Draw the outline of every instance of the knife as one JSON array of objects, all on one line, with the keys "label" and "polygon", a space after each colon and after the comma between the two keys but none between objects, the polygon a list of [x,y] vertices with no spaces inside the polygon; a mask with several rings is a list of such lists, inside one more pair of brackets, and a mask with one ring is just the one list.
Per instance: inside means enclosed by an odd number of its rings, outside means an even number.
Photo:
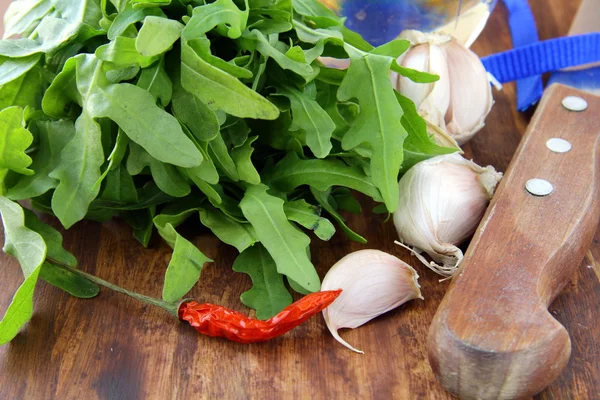
[{"label": "knife", "polygon": [[[600,77],[595,73],[570,71],[557,74],[543,96],[542,100],[488,209],[471,242],[464,259],[433,319],[428,336],[428,355],[430,364],[438,380],[447,390],[463,399],[516,399],[534,395],[549,385],[564,369],[570,356],[571,344],[568,332],[548,311],[548,307],[568,282],[580,264],[600,222],[600,98],[583,90],[588,85],[600,87]],[[584,0],[571,32],[587,32],[598,29],[600,0]],[[567,81],[570,86],[560,84]]]}]

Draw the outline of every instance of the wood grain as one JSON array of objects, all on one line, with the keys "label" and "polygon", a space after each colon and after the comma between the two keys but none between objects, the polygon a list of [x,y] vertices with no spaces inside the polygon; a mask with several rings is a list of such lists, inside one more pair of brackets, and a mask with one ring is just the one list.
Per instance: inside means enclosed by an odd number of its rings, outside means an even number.
[{"label": "wood grain", "polygon": [[[444,387],[463,399],[509,399],[526,397],[537,393],[550,384],[562,371],[570,356],[571,344],[567,331],[547,311],[548,306],[569,281],[586,254],[600,220],[600,97],[557,84],[547,89],[536,113],[470,245],[458,272],[436,313],[429,332],[428,353],[431,366]],[[555,186],[551,195],[541,197],[532,195],[525,190],[525,183],[532,178],[545,178]],[[589,103],[588,110],[580,113],[570,111],[561,106],[562,99],[568,96],[581,96]],[[558,137],[572,143],[572,150],[561,155],[546,148],[546,141]]]},{"label": "wood grain", "polygon": [[[282,338],[269,343],[247,346],[199,336],[194,330],[161,311],[108,291],[91,300],[77,300],[41,281],[36,292],[34,317],[13,342],[0,348],[0,399],[168,399],[191,398],[355,398],[452,399],[437,382],[426,359],[426,337],[430,322],[449,284],[438,282],[438,276],[422,268],[405,252],[392,244],[396,236],[391,222],[367,213],[363,216],[351,216],[348,223],[370,241],[364,246],[348,241],[341,234],[328,243],[314,242],[312,249],[314,260],[322,277],[326,269],[348,252],[365,248],[376,248],[399,256],[419,269],[425,301],[413,301],[356,330],[341,332],[343,337],[366,352],[363,356],[352,353],[331,338],[321,318],[316,318]],[[573,346],[571,358],[563,375],[535,399],[600,399],[600,343],[600,320],[597,309],[600,298],[600,282],[593,267],[600,258],[600,234],[597,234],[588,257],[572,281],[549,309],[571,334]],[[158,297],[171,250],[155,236],[148,250],[144,249],[132,238],[130,229],[119,220],[104,224],[83,222],[65,233],[65,246],[78,257],[82,269],[133,290]],[[487,126],[466,148],[467,155],[484,164],[491,164],[502,170],[506,169],[527,125],[530,114],[516,113],[513,85],[505,85],[504,91],[495,95],[496,105],[487,120]],[[251,286],[248,278],[231,270],[236,250],[220,243],[194,221],[186,226],[187,234],[206,254],[217,260],[203,271],[202,278],[191,294],[199,300],[214,302],[245,311],[238,296]],[[579,1],[531,0],[531,5],[538,21],[541,39],[565,35]],[[478,54],[484,55],[510,48],[510,41],[504,9],[499,5],[482,36],[473,47]],[[3,254],[0,258],[0,310],[5,310],[22,278],[17,262]]]}]

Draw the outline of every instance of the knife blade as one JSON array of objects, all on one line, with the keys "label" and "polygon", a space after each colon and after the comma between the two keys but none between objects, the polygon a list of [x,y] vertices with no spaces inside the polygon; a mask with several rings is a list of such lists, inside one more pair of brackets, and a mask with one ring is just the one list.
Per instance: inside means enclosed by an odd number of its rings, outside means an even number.
[{"label": "knife blade", "polygon": [[[568,282],[584,257],[600,221],[600,98],[581,89],[600,87],[600,81],[596,71],[561,71],[545,92],[538,108],[488,209],[471,242],[460,268],[433,319],[428,336],[428,357],[436,377],[446,389],[463,399],[511,399],[532,396],[547,387],[564,369],[570,356],[571,344],[568,332],[548,311],[549,305]],[[579,33],[598,29],[597,20],[577,17],[571,31]],[[600,9],[600,0],[583,0],[579,16]]]}]

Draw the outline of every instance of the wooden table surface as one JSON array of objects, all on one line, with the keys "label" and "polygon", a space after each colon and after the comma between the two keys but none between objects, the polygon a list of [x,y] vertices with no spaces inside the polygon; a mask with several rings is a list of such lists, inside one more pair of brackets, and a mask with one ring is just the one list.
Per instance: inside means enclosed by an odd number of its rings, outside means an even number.
[{"label": "wooden table surface", "polygon": [[[404,251],[392,243],[396,236],[391,220],[385,223],[380,215],[350,217],[350,225],[370,240],[367,245],[356,244],[339,235],[327,243],[315,241],[312,248],[314,260],[322,276],[328,267],[349,252],[365,248],[377,248],[394,254],[419,268],[425,301],[413,301],[356,330],[341,332],[348,342],[365,351],[364,355],[354,354],[332,339],[320,316],[277,340],[263,344],[245,345],[199,336],[193,329],[162,311],[104,289],[97,298],[89,300],[76,299],[41,281],[37,286],[34,318],[10,344],[0,347],[0,399],[93,399],[282,398],[348,398],[447,399],[452,398],[436,382],[426,358],[425,342],[428,326],[449,283],[438,283],[438,276],[422,267]],[[572,281],[551,307],[552,312],[571,334],[573,349],[568,367],[558,379],[535,399],[600,399],[600,321],[598,310],[600,299],[600,260],[600,232]],[[78,257],[81,268],[124,287],[156,297],[160,296],[163,277],[171,251],[157,236],[146,250],[134,240],[128,227],[119,220],[104,224],[82,222],[65,234],[65,246]],[[506,168],[532,114],[516,113],[514,86],[506,85],[503,92],[495,93],[496,105],[487,120],[487,126],[466,148],[466,154],[481,164],[492,164],[501,171]],[[236,255],[235,249],[222,244],[195,223],[186,227],[200,249],[216,261],[205,267],[200,281],[190,294],[197,299],[246,311],[238,296],[251,286],[246,275],[234,273],[230,267]],[[580,1],[531,0],[531,4],[538,23],[541,40],[564,35]],[[479,54],[484,55],[510,48],[505,9],[500,5],[494,13],[482,36],[472,48]],[[2,253],[0,257],[0,310],[5,310],[23,277],[17,262]]]}]

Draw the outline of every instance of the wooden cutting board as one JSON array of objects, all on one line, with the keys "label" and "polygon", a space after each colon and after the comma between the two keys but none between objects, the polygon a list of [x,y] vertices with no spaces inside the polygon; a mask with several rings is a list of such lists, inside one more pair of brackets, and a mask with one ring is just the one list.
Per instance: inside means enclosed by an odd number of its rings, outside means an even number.
[{"label": "wooden cutting board", "polygon": [[[348,398],[451,399],[436,382],[427,360],[425,345],[428,326],[449,283],[438,283],[438,276],[422,267],[404,251],[392,243],[396,236],[391,220],[384,224],[383,217],[367,214],[363,216],[351,216],[348,223],[370,241],[366,246],[356,244],[339,235],[327,243],[314,241],[313,258],[322,276],[328,267],[349,252],[365,248],[381,249],[401,257],[419,269],[425,301],[415,300],[354,331],[343,331],[342,336],[353,345],[365,351],[365,355],[355,354],[338,344],[329,334],[320,316],[282,338],[265,344],[243,345],[200,336],[194,330],[159,310],[106,290],[93,300],[78,300],[42,282],[37,287],[34,318],[10,344],[0,347],[0,399],[76,399],[259,398]],[[576,276],[550,309],[571,334],[574,349],[567,370],[536,399],[600,399],[600,310],[600,231]],[[81,268],[129,289],[159,298],[164,272],[172,251],[156,236],[147,250],[137,243],[125,223],[115,221],[105,224],[82,222],[65,234],[65,246],[78,257]],[[487,126],[466,148],[467,155],[481,164],[491,164],[500,170],[506,169],[531,116],[516,113],[514,87],[506,84],[504,92],[495,93],[496,104],[487,121]],[[191,294],[197,299],[247,311],[239,301],[239,295],[250,287],[249,278],[230,269],[236,254],[234,249],[222,244],[195,223],[186,225],[187,233],[206,254],[216,260],[205,268],[200,282]],[[580,1],[531,0],[542,39],[564,35]],[[505,11],[500,5],[473,49],[481,56],[511,47]],[[17,262],[2,253],[0,257],[0,310],[5,310],[22,278]],[[369,211],[371,204],[365,202],[364,209]]]}]

